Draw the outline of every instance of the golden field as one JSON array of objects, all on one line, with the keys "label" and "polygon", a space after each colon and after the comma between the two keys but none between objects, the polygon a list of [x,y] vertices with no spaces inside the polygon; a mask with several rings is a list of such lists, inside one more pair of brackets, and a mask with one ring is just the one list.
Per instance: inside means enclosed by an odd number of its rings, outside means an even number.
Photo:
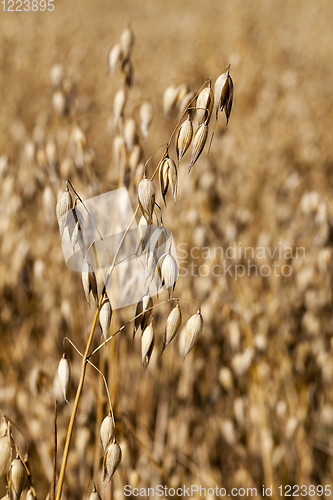
[{"label": "golden field", "polygon": [[[333,6],[331,1],[215,0],[204,2],[148,0],[134,2],[55,0],[54,12],[2,12],[0,18],[0,410],[11,422],[11,433],[22,457],[28,456],[28,464],[38,499],[46,498],[52,478],[54,401],[59,395],[57,371],[65,336],[83,353],[95,312],[86,305],[80,275],[66,268],[55,216],[55,203],[69,179],[84,200],[123,185],[114,151],[113,100],[123,81],[119,68],[112,77],[108,73],[108,52],[129,24],[136,37],[131,57],[134,76],[124,113],[139,122],[139,108],[144,99],[153,103],[154,115],[147,140],[139,139],[144,163],[149,158],[148,175],[152,175],[178,119],[177,112],[165,119],[162,106],[163,94],[168,85],[185,85],[197,92],[208,77],[216,78],[229,63],[235,91],[229,127],[220,113],[209,155],[207,146],[188,176],[189,153],[180,161],[177,202],[174,208],[169,192],[165,209],[156,176],[157,203],[163,208],[163,223],[172,230],[180,261],[188,251],[175,291],[182,307],[183,323],[198,309],[194,299],[200,302],[204,325],[197,343],[183,362],[183,329],[160,357],[169,303],[154,309],[155,348],[147,371],[142,366],[139,336],[132,342],[132,324],[91,359],[106,375],[115,414],[117,439],[122,451],[122,461],[110,484],[103,489],[99,426],[109,409],[102,379],[89,365],[74,429],[62,498],[89,498],[93,479],[102,498],[124,498],[124,485],[141,488],[172,487],[198,485],[215,491],[200,498],[217,498],[215,488],[257,488],[257,497],[262,497],[262,485],[272,486],[272,498],[280,498],[279,486],[304,486],[305,497],[320,498],[320,487],[332,484],[333,426],[332,193],[333,143],[332,138]],[[65,346],[72,373],[66,406],[60,395],[58,406],[58,470],[81,368],[80,357],[67,342]],[[55,64],[62,64],[68,107],[66,114],[57,113],[50,73]],[[134,317],[135,305],[113,312],[110,334]],[[214,277],[213,266],[222,266],[221,250],[252,248],[249,256],[233,250],[223,261],[231,270]],[[54,210],[46,213],[42,198],[47,187],[54,195]],[[74,133],[78,126],[87,138],[83,150],[77,147]],[[129,192],[136,208],[138,176],[132,175]],[[6,477],[1,477],[0,495],[6,495]],[[235,276],[235,265],[244,266],[244,276]],[[100,344],[100,328],[96,329],[93,346]],[[215,125],[211,118],[209,139]],[[169,153],[175,158],[173,142]]]}]

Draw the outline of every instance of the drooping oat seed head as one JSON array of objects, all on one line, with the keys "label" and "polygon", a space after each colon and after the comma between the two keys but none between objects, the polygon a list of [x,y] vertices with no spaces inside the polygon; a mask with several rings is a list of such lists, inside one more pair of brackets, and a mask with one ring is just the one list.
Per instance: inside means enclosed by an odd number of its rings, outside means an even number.
[{"label": "drooping oat seed head", "polygon": [[141,106],[140,109],[140,129],[143,136],[145,138],[148,136],[149,130],[153,117],[154,110],[153,106],[150,102],[146,101],[144,101]]},{"label": "drooping oat seed head", "polygon": [[131,152],[136,141],[136,135],[137,137],[136,128],[136,123],[134,119],[133,118],[129,118],[125,120],[125,121],[123,133],[125,143],[127,151]]},{"label": "drooping oat seed head", "polygon": [[127,27],[122,33],[120,37],[120,45],[123,57],[125,60],[129,59],[130,55],[134,42],[134,34],[130,27]]},{"label": "drooping oat seed head", "polygon": [[26,468],[18,454],[15,459],[11,463],[8,475],[9,495],[12,500],[19,500],[22,492],[26,484],[27,478],[27,472]]},{"label": "drooping oat seed head", "polygon": [[160,259],[157,265],[157,268],[160,269],[160,274],[162,282],[162,286],[165,285],[165,289],[167,290],[169,295],[169,299],[172,299],[175,286],[177,281],[178,275],[178,267],[177,263],[175,259],[172,255],[168,253],[163,259],[162,265],[160,262],[163,256]]},{"label": "drooping oat seed head", "polygon": [[192,315],[188,320],[185,327],[185,344],[184,359],[190,351],[194,346],[202,329],[203,325],[203,319],[201,314],[201,310],[199,309],[196,314]]},{"label": "drooping oat seed head", "polygon": [[60,237],[62,238],[64,230],[68,223],[70,214],[70,210],[72,209],[73,203],[72,197],[69,190],[67,185],[65,190],[58,200],[56,207],[56,215],[59,227]]},{"label": "drooping oat seed head", "polygon": [[223,111],[224,108],[227,101],[229,84],[228,83],[229,69],[224,73],[222,74],[216,79],[214,87],[215,112],[216,116],[216,121],[218,117],[218,110]]},{"label": "drooping oat seed head", "polygon": [[69,401],[67,399],[67,392],[70,379],[71,372],[69,363],[66,354],[64,353],[59,363],[58,368],[58,374],[62,391],[64,398],[65,402],[69,405]]},{"label": "drooping oat seed head", "polygon": [[173,308],[168,317],[167,320],[164,333],[164,337],[163,344],[162,353],[170,342],[174,339],[178,332],[180,328],[182,319],[181,310],[178,303],[175,308]]},{"label": "drooping oat seed head", "polygon": [[105,291],[103,298],[99,315],[99,320],[102,332],[102,334],[104,337],[105,341],[107,340],[109,328],[110,326],[112,314],[112,310],[110,301]]},{"label": "drooping oat seed head", "polygon": [[105,453],[103,463],[103,487],[105,487],[110,481],[113,475],[117,469],[121,461],[122,455],[121,449],[117,442],[112,442],[114,443],[110,443]]},{"label": "drooping oat seed head", "polygon": [[196,105],[196,111],[198,123],[198,127],[204,123],[209,123],[214,103],[214,94],[212,89],[210,86],[203,89],[199,94],[197,98]]},{"label": "drooping oat seed head", "polygon": [[190,172],[194,164],[195,164],[203,150],[207,140],[208,132],[208,127],[207,123],[203,123],[203,124],[199,126],[194,135],[192,146],[191,158],[190,163],[188,168],[188,172]]},{"label": "drooping oat seed head", "polygon": [[192,139],[193,133],[193,127],[192,123],[190,119],[190,114],[188,114],[188,118],[182,124],[178,130],[176,137],[175,144],[176,151],[178,163],[177,168],[181,159],[185,154],[190,145]]},{"label": "drooping oat seed head", "polygon": [[3,435],[0,439],[0,478],[5,474],[6,474],[9,468],[11,463],[12,451],[12,447],[10,433],[10,427],[8,423],[7,424],[7,429],[6,434]]},{"label": "drooping oat seed head", "polygon": [[150,323],[144,330],[141,338],[142,356],[142,363],[145,368],[149,367],[148,366],[153,349],[154,343],[154,341],[153,318]]},{"label": "drooping oat seed head", "polygon": [[109,74],[113,75],[118,65],[122,58],[122,53],[120,44],[116,43],[111,49],[108,56],[108,60]]},{"label": "drooping oat seed head", "polygon": [[155,204],[155,189],[153,184],[151,180],[145,178],[139,183],[138,190],[138,199],[141,210],[148,223],[151,223],[152,219],[153,212]]},{"label": "drooping oat seed head", "polygon": [[103,420],[100,429],[100,436],[103,454],[104,454],[109,444],[115,440],[115,429],[114,420],[112,416],[112,415],[111,411]]},{"label": "drooping oat seed head", "polygon": [[89,263],[85,262],[82,269],[82,281],[84,292],[89,306],[90,308],[90,292],[92,292],[93,297],[97,303],[98,299],[97,282],[95,273],[93,269]]},{"label": "drooping oat seed head", "polygon": [[124,110],[126,102],[126,92],[124,88],[120,88],[117,92],[114,98],[113,106],[114,120],[114,126],[115,128],[118,124],[123,115]]}]

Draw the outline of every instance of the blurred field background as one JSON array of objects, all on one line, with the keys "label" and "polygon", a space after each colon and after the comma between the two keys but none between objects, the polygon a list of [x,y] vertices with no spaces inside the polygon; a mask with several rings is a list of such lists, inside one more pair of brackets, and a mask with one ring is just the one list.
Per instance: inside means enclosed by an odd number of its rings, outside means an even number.
[{"label": "blurred field background", "polygon": [[[162,144],[166,144],[178,117],[163,118],[162,97],[167,85],[184,83],[197,91],[206,79],[230,63],[235,89],[233,109],[227,131],[224,117],[220,116],[209,157],[205,151],[187,178],[188,153],[181,163],[177,204],[164,209],[164,223],[172,230],[176,243],[199,247],[251,246],[305,248],[305,258],[278,259],[292,268],[291,277],[213,277],[211,270],[219,258],[192,260],[208,266],[209,276],[179,278],[175,295],[201,300],[204,328],[197,344],[183,363],[181,353],[182,332],[160,358],[164,326],[170,308],[162,305],[154,314],[157,345],[146,374],[142,367],[140,341],[132,342],[132,326],[121,333],[96,362],[106,373],[114,405],[118,438],[124,457],[110,487],[101,491],[101,464],[98,430],[101,419],[108,411],[103,385],[94,371],[89,369],[71,447],[63,498],[84,499],[89,480],[93,478],[103,498],[123,498],[123,485],[146,487],[164,483],[174,487],[196,484],[206,487],[256,487],[260,498],[262,485],[273,485],[273,498],[278,498],[278,485],[326,485],[332,483],[333,427],[332,293],[331,282],[333,155],[332,127],[333,35],[333,3],[328,0],[256,0],[168,1],[152,0],[115,2],[55,0],[54,12],[1,12],[0,20],[0,411],[13,422],[12,433],[22,455],[27,452],[37,498],[46,498],[52,474],[52,426],[57,368],[63,349],[63,338],[68,335],[82,353],[95,312],[87,308],[79,275],[67,269],[62,254],[58,228],[51,215],[48,222],[42,203],[44,188],[51,187],[56,200],[69,178],[84,200],[117,187],[119,174],[113,158],[113,97],[121,85],[120,73],[108,76],[107,54],[129,22],[136,36],[132,59],[135,80],[126,107],[126,115],[138,118],[138,107],[144,98],[152,101],[156,113],[144,149],[144,162]],[[80,358],[67,344],[66,351],[72,367],[69,406],[59,402],[58,430],[59,462],[80,371]],[[71,99],[70,112],[66,117],[57,116],[52,105],[51,67],[62,64]],[[78,160],[70,137],[76,125],[85,132],[89,146],[83,162]],[[134,316],[135,306],[114,313],[111,329],[115,329]],[[196,303],[182,301],[183,322],[196,311]],[[45,154],[49,144],[56,145],[57,161],[52,165]],[[5,495],[5,478],[1,478],[0,495]],[[251,263],[272,265],[270,258]],[[153,157],[154,168],[162,154],[162,150]],[[131,192],[135,203],[135,185]]]}]

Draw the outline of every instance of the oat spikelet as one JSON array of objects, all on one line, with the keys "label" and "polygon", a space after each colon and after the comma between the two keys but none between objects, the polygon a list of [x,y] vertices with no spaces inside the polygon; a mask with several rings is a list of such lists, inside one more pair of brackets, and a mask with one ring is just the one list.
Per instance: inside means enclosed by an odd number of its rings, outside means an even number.
[{"label": "oat spikelet", "polygon": [[201,310],[199,309],[196,314],[192,315],[188,320],[185,327],[185,346],[184,359],[190,351],[194,346],[201,331],[203,326],[203,319],[201,315]]},{"label": "oat spikelet", "polygon": [[203,123],[196,131],[194,135],[192,146],[192,150],[190,163],[188,168],[188,172],[190,172],[193,166],[198,159],[205,145],[207,139],[208,133],[208,127],[207,123]]},{"label": "oat spikelet", "polygon": [[121,449],[117,442],[112,442],[108,447],[105,453],[103,463],[103,487],[105,487],[110,481],[113,475],[117,469],[121,461],[122,455]]},{"label": "oat spikelet", "polygon": [[149,241],[151,228],[144,216],[141,216],[138,226],[138,233],[136,251],[136,255],[141,255],[144,251],[146,248]]},{"label": "oat spikelet", "polygon": [[139,183],[138,190],[138,199],[141,210],[148,223],[151,223],[152,219],[152,216],[155,204],[155,189],[153,184],[150,179],[145,178]]},{"label": "oat spikelet", "polygon": [[145,330],[148,325],[153,312],[153,299],[148,294],[143,297],[142,302],[143,300],[143,316],[141,324],[141,328],[142,332]]},{"label": "oat spikelet", "polygon": [[110,412],[103,420],[100,429],[100,436],[103,454],[104,454],[109,444],[115,440],[115,428],[114,421],[112,417],[111,410]]},{"label": "oat spikelet", "polygon": [[164,333],[164,337],[163,344],[162,353],[170,342],[174,339],[178,332],[180,328],[182,319],[181,310],[178,303],[175,308],[173,308],[168,317],[167,320]]},{"label": "oat spikelet", "polygon": [[73,231],[71,239],[71,243],[73,248],[73,252],[75,253],[76,245],[78,245],[79,249],[82,253],[82,256],[84,256],[84,245],[83,234],[81,228],[80,222],[78,221],[77,221]]},{"label": "oat spikelet", "polygon": [[144,251],[148,243],[150,235],[150,231],[151,227],[148,223],[144,216],[141,216],[138,226],[138,232],[136,250],[136,255],[141,255]]},{"label": "oat spikelet", "polygon": [[120,119],[123,115],[124,108],[126,103],[126,94],[125,89],[121,88],[122,89],[119,89],[114,98],[113,106],[114,120],[114,126],[116,127],[119,122]]},{"label": "oat spikelet", "polygon": [[64,399],[67,404],[69,404],[69,402],[67,399],[67,393],[71,372],[69,363],[65,353],[64,353],[59,363],[58,368],[58,374],[62,391],[63,393]]},{"label": "oat spikelet", "polygon": [[149,325],[144,329],[141,340],[142,348],[142,362],[144,367],[147,368],[149,363],[153,348],[154,342],[154,340],[153,319],[152,319]]},{"label": "oat spikelet", "polygon": [[216,121],[218,117],[218,110],[223,111],[225,105],[227,100],[228,94],[228,82],[229,68],[225,73],[221,74],[216,80],[214,87],[214,91],[215,107]]},{"label": "oat spikelet", "polygon": [[110,75],[113,75],[116,69],[116,68],[122,57],[122,53],[121,49],[120,44],[115,44],[111,49],[108,56],[108,63],[109,71]]},{"label": "oat spikelet", "polygon": [[3,435],[0,439],[0,478],[5,474],[6,474],[10,466],[12,453],[12,450],[10,434],[10,428],[8,424],[7,425],[7,431],[5,435]]},{"label": "oat spikelet", "polygon": [[69,219],[70,210],[72,209],[73,203],[72,197],[69,191],[68,186],[66,186],[65,190],[58,200],[56,207],[56,215],[59,226],[60,233],[60,237],[62,238],[64,230],[68,223]]},{"label": "oat spikelet", "polygon": [[120,37],[120,45],[123,57],[125,60],[129,59],[130,55],[134,42],[134,35],[132,30],[128,26],[122,33]]},{"label": "oat spikelet", "polygon": [[162,162],[159,169],[159,177],[161,193],[165,204],[166,205],[165,197],[168,189],[169,184],[168,169],[169,171],[168,158],[165,158]]},{"label": "oat spikelet", "polygon": [[104,297],[103,298],[99,315],[99,320],[102,331],[102,335],[104,336],[105,341],[107,340],[109,328],[111,323],[112,311],[111,304],[108,297],[106,293],[104,293]]},{"label": "oat spikelet", "polygon": [[93,269],[88,262],[85,262],[82,269],[82,281],[84,292],[89,306],[90,308],[90,293],[91,291],[96,303],[98,300],[97,283],[95,274],[93,270]]},{"label": "oat spikelet", "polygon": [[177,166],[178,166],[181,159],[184,155],[189,147],[192,139],[193,133],[193,127],[192,123],[190,119],[190,115],[189,113],[187,120],[184,121],[178,130],[176,137],[175,144],[178,163]]},{"label": "oat spikelet", "polygon": [[171,190],[174,202],[175,205],[176,203],[177,192],[178,178],[178,170],[173,160],[170,159],[169,164],[168,177]]},{"label": "oat spikelet", "polygon": [[142,331],[148,326],[150,318],[152,314],[153,301],[149,294],[147,294],[141,298],[137,305],[135,315],[136,318],[134,323],[133,338],[134,339],[136,331],[141,327]]},{"label": "oat spikelet", "polygon": [[[167,254],[161,257],[157,266],[160,271],[162,282],[162,286],[165,285],[165,288],[168,292],[170,300],[172,299],[174,290],[178,276],[178,266],[176,261],[171,254]],[[163,259],[162,265],[159,263]]]},{"label": "oat spikelet", "polygon": [[145,139],[148,135],[150,126],[153,118],[153,114],[154,110],[153,106],[150,102],[146,101],[144,102],[143,102],[140,108],[140,129],[143,136]]},{"label": "oat spikelet", "polygon": [[124,127],[123,134],[127,151],[131,152],[134,146],[136,139],[136,124],[134,119],[132,118],[128,118],[125,122]]},{"label": "oat spikelet", "polygon": [[198,123],[198,127],[204,123],[209,123],[214,102],[214,95],[213,91],[210,86],[203,89],[198,96],[196,104],[196,111]]},{"label": "oat spikelet", "polygon": [[25,466],[18,454],[15,459],[11,463],[8,476],[9,476],[9,490],[10,494],[9,495],[12,500],[19,500],[19,499],[24,488],[27,480],[27,472]]},{"label": "oat spikelet", "polygon": [[167,232],[164,226],[160,225],[155,230],[151,236],[149,240],[149,250],[147,262],[146,274],[146,278],[148,281],[151,276],[153,280],[156,273],[156,266],[160,257],[166,255],[165,250],[167,239]]}]

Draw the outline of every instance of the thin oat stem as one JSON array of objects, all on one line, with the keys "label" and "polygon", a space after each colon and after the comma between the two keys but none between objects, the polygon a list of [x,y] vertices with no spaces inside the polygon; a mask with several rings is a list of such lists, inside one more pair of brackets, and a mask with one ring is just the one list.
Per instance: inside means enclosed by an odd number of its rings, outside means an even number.
[{"label": "thin oat stem", "polygon": [[80,356],[83,358],[83,355],[78,349],[75,345],[68,337],[64,337],[63,342],[63,350],[65,350],[64,345],[65,341],[67,340]]},{"label": "thin oat stem", "polygon": [[88,363],[102,376],[105,386],[109,402],[110,410],[112,418],[113,424],[115,427],[115,422],[113,410],[112,406],[111,399],[109,391],[105,377],[101,371],[88,359]]}]

